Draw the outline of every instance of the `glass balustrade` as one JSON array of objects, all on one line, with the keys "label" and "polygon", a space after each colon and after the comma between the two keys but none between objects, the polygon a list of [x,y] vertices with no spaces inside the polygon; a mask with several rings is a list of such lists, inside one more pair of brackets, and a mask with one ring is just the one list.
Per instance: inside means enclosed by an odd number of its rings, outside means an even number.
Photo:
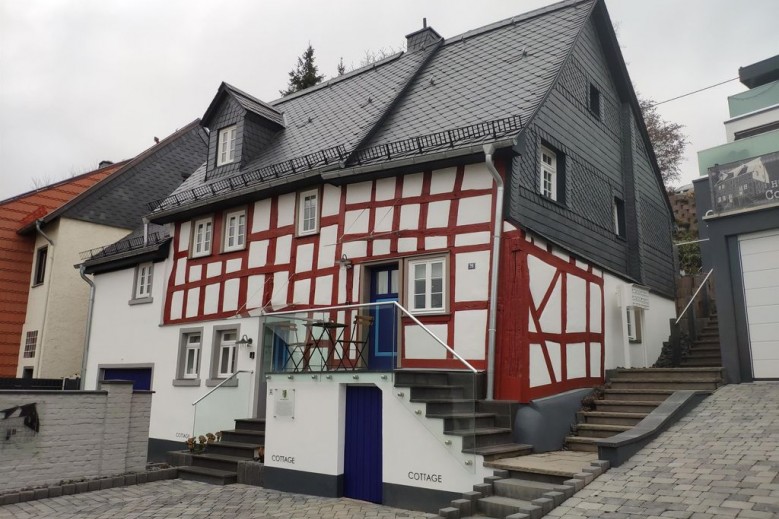
[{"label": "glass balustrade", "polygon": [[251,404],[253,371],[239,370],[223,381],[192,404],[194,408],[194,414],[192,432],[193,437],[235,428],[235,419],[246,418],[252,416]]}]

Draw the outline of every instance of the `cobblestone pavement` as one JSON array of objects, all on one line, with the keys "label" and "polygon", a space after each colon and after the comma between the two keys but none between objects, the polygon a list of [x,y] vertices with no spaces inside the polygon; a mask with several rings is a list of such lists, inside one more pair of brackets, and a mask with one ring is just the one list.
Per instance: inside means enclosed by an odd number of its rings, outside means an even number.
[{"label": "cobblestone pavement", "polygon": [[344,498],[333,499],[286,493],[245,485],[215,486],[203,483],[177,479],[47,499],[0,507],[0,519],[36,519],[40,518],[61,519],[146,519],[169,518],[200,519],[319,518],[360,519],[364,518],[381,519],[407,518],[412,519],[434,517],[428,514],[407,511]]},{"label": "cobblestone pavement", "polygon": [[647,518],[713,519],[726,518],[779,519],[779,383],[765,382],[724,386],[619,468],[611,469],[550,513],[547,517],[620,519]]}]

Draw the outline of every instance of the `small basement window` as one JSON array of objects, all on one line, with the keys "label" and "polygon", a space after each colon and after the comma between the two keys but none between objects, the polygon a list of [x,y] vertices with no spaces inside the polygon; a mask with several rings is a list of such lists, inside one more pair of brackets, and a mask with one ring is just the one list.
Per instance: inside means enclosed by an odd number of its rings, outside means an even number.
[{"label": "small basement window", "polygon": [[594,84],[590,84],[589,91],[589,110],[593,116],[599,120],[601,119],[601,94],[598,88]]}]

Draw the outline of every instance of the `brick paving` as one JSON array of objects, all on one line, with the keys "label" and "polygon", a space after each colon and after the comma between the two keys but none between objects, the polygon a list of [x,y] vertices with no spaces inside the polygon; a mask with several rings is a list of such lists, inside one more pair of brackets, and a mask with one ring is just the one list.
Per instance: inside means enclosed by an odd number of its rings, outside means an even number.
[{"label": "brick paving", "polygon": [[[766,519],[779,518],[779,382],[724,386],[621,467],[611,469],[550,513],[547,517],[622,519],[644,518],[711,519],[727,518]],[[374,518],[378,519],[435,517],[428,514],[395,509],[348,499],[332,499],[285,493],[242,485],[219,487],[191,481],[171,480],[0,507],[0,519],[55,518],[59,519],[212,518],[332,518],[343,519]]]},{"label": "brick paving", "polygon": [[723,387],[620,467],[611,469],[550,513],[547,517],[622,519],[645,518],[712,519],[727,518],[762,519],[779,518],[779,382],[763,382]]},{"label": "brick paving", "polygon": [[320,518],[355,519],[369,518],[374,519],[413,519],[435,517],[429,514],[407,511],[344,498],[334,499],[279,492],[251,486],[237,484],[221,487],[198,482],[177,479],[47,499],[0,507],[0,519],[146,519],[169,518],[199,519]]}]

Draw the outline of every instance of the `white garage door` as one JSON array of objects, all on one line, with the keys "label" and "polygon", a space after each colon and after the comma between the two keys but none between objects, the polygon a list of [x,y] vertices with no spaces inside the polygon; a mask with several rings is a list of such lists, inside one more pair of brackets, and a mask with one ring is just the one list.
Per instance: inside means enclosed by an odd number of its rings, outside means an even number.
[{"label": "white garage door", "polygon": [[748,234],[739,236],[741,262],[752,362],[753,374],[754,378],[779,378],[779,231]]}]

